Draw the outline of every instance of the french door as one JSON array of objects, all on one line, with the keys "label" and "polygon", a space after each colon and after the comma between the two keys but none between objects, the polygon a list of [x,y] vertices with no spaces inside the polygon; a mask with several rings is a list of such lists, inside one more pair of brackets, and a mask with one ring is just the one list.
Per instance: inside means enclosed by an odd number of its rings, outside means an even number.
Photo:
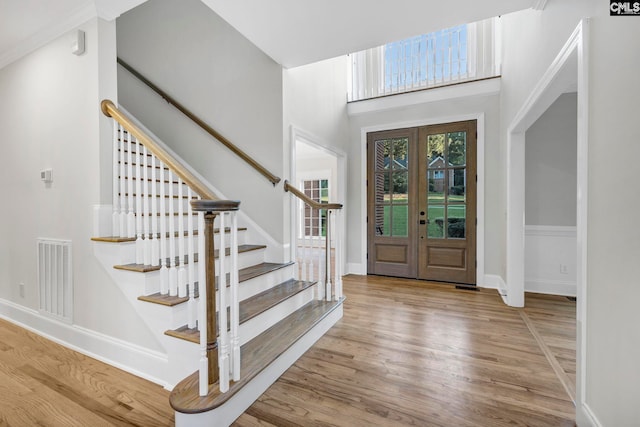
[{"label": "french door", "polygon": [[475,284],[476,172],[476,121],[468,121],[373,133],[368,134],[368,273],[458,283]]}]

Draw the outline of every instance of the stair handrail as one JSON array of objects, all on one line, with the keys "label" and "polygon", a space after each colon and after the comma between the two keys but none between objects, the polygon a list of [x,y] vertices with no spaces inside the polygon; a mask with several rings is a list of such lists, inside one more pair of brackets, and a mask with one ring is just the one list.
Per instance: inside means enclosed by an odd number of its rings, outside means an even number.
[{"label": "stair handrail", "polygon": [[[285,192],[289,192],[295,196],[303,203],[314,209],[322,210],[326,210],[326,231],[324,251],[324,257],[318,258],[318,275],[316,279],[313,274],[314,264],[310,257],[306,259],[304,253],[299,267],[299,272],[304,280],[319,282],[317,298],[329,301],[333,299],[338,300],[342,298],[342,273],[341,256],[342,252],[341,225],[343,204],[337,203],[333,203],[319,202],[312,199],[285,180],[284,185]],[[335,223],[336,232],[335,247],[336,251],[335,256],[335,267],[334,284],[331,283],[331,253],[332,227],[332,218]],[[304,242],[302,252],[307,252],[307,248],[312,252],[316,249],[322,249],[315,246],[312,235],[310,239],[308,247],[306,234],[303,235]],[[297,253],[297,236],[293,235],[292,238]],[[305,223],[303,229],[307,228]]]},{"label": "stair handrail", "polygon": [[315,209],[321,209],[338,210],[343,208],[343,205],[339,203],[333,203],[319,202],[315,201],[307,196],[302,192],[288,182],[288,180],[284,180],[284,192],[290,192],[306,204]]},{"label": "stair handrail", "polygon": [[281,178],[272,173],[249,155],[235,145],[229,140],[176,100],[136,70],[122,59],[118,57],[116,62],[128,71],[135,77],[159,95],[166,101],[177,109],[196,124],[256,170],[271,182],[274,186],[280,182]]},{"label": "stair handrail", "polygon": [[211,190],[207,185],[194,175],[181,163],[171,155],[151,137],[137,126],[129,115],[117,108],[111,100],[106,99],[101,102],[101,110],[105,116],[110,117],[117,121],[122,127],[133,135],[140,142],[154,155],[164,163],[183,181],[195,191],[202,199],[215,200],[219,199]]}]

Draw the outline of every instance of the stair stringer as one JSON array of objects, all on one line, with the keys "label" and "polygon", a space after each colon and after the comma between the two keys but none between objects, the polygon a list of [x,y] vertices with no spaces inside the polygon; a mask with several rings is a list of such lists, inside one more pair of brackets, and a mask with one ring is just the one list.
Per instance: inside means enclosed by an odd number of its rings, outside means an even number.
[{"label": "stair stringer", "polygon": [[336,323],[343,317],[343,305],[340,304],[283,353],[273,362],[263,370],[238,392],[222,405],[208,412],[193,414],[175,412],[175,427],[225,427],[230,425],[248,408],[291,366],[320,338]]}]

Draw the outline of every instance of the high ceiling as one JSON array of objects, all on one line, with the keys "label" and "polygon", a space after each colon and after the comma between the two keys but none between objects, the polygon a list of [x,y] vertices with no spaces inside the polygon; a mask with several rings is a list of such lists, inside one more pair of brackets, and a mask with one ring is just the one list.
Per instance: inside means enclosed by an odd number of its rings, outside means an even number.
[{"label": "high ceiling", "polygon": [[[327,0],[321,1],[295,0],[201,0],[277,62],[289,68],[341,55],[406,37],[531,7],[545,2],[540,0],[451,0],[446,2],[431,0]],[[146,0],[0,0],[0,68],[94,16],[112,19]]]}]

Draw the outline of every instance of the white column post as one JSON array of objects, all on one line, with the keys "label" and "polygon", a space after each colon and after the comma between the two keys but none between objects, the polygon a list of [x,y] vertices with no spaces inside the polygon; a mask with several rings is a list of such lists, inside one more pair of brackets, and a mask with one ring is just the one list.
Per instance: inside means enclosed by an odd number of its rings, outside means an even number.
[{"label": "white column post", "polygon": [[[185,266],[184,267],[186,254],[185,245],[185,235],[184,225],[185,217],[184,202],[185,204],[183,190],[184,184],[179,178],[178,197],[178,237],[177,235],[178,243],[178,255],[179,259],[178,276],[178,297],[187,297],[187,276]],[[193,262],[193,260],[189,258],[189,262]]]},{"label": "white column post", "polygon": [[220,245],[218,250],[219,256],[218,296],[219,308],[218,307],[219,331],[218,341],[219,361],[219,369],[220,373],[219,377],[220,391],[224,393],[229,389],[229,361],[228,338],[227,302],[226,289],[225,242],[225,212],[219,213],[219,225]]},{"label": "white column post", "polygon": [[234,381],[240,381],[241,356],[240,351],[239,322],[239,298],[238,289],[239,285],[238,246],[238,239],[237,212],[231,212],[231,240],[230,244],[231,252],[231,263],[230,267],[231,281],[231,354],[231,376]]},{"label": "white column post", "polygon": [[[161,268],[160,271],[160,292],[163,296],[169,293],[169,272],[167,266],[167,220],[165,177],[165,168],[163,163],[159,161],[160,175],[159,181],[160,191],[160,217],[159,215],[160,226],[159,247]],[[173,203],[173,200],[169,199],[169,204]]]},{"label": "white column post", "polygon": [[112,210],[112,232],[113,236],[118,237],[120,236],[119,221],[119,214],[120,210],[119,201],[119,190],[118,167],[118,157],[119,135],[121,132],[121,128],[119,124],[114,121],[113,132],[113,154],[112,163],[113,161],[112,178],[113,203]]},{"label": "white column post", "polygon": [[[167,219],[169,226],[169,283],[169,296],[176,296],[178,293],[178,277],[176,265],[176,254],[175,231],[175,220],[176,222],[174,204],[174,181],[173,174],[170,169],[168,172],[169,188],[169,215]],[[181,183],[177,184],[181,186]]]},{"label": "white column post", "polygon": [[156,156],[152,154],[151,169],[151,180],[150,184],[151,188],[151,230],[150,239],[151,265],[156,266],[160,266],[160,250],[158,236],[158,208],[157,179],[157,170],[156,172],[157,161]]},{"label": "white column post", "polygon": [[126,237],[128,234],[127,227],[127,198],[125,182],[126,171],[125,158],[125,139],[124,134],[121,130],[118,143],[119,149],[119,205],[120,212],[119,219],[119,237]]},{"label": "white column post", "polygon": [[142,193],[143,175],[141,161],[142,163],[141,152],[142,148],[141,144],[136,143],[136,159],[135,163],[136,193],[136,236],[137,236],[135,245],[136,253],[136,264],[144,264],[144,251],[143,228],[143,198]]},{"label": "white column post", "polygon": [[188,202],[187,209],[187,228],[188,242],[187,240],[189,265],[188,266],[188,291],[189,295],[188,306],[188,328],[196,328],[196,322],[195,279],[195,259],[194,236],[194,231],[193,212],[191,208],[190,202],[193,197],[192,189],[188,188],[187,193]]},{"label": "white column post", "polygon": [[[207,316],[206,305],[207,297],[205,279],[206,281],[206,263],[203,258],[198,265],[199,288],[198,321],[198,327],[200,334],[200,340],[199,351],[200,355],[199,364],[199,396],[208,396],[208,370],[207,347]],[[204,212],[198,212],[198,227],[201,234],[198,240],[198,251],[201,257],[205,258],[205,239]],[[174,184],[170,183],[171,187]]]},{"label": "white column post", "polygon": [[144,205],[144,230],[143,235],[146,236],[143,247],[144,247],[144,265],[150,265],[151,263],[150,231],[151,225],[148,184],[149,184],[149,170],[148,153],[147,148],[143,145],[143,161],[144,181],[142,187],[142,194]]},{"label": "white column post", "polygon": [[134,145],[130,132],[127,136],[128,155],[127,182],[128,202],[127,225],[127,237],[131,238],[135,237],[135,224],[134,201],[134,188],[133,157]]}]

